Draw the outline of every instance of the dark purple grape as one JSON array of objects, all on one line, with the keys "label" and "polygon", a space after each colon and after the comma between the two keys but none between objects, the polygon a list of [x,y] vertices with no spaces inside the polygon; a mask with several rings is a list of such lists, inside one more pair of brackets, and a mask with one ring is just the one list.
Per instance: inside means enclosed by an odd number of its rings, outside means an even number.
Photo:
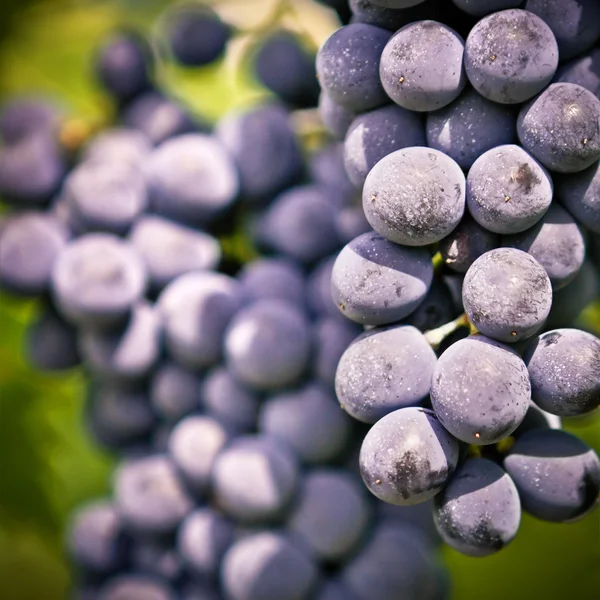
[{"label": "dark purple grape", "polygon": [[565,208],[583,225],[597,235],[600,234],[600,160],[588,168],[577,173],[563,174],[555,176],[556,196]]},{"label": "dark purple grape", "polygon": [[596,97],[600,99],[600,48],[593,48],[588,54],[581,56],[570,61],[559,68],[553,81],[567,83],[576,84],[592,92]]},{"label": "dark purple grape", "polygon": [[197,374],[182,367],[175,362],[167,361],[158,366],[151,378],[149,386],[149,399],[153,409],[162,420],[174,424],[187,415],[199,410],[201,404],[200,399],[201,379]]}]

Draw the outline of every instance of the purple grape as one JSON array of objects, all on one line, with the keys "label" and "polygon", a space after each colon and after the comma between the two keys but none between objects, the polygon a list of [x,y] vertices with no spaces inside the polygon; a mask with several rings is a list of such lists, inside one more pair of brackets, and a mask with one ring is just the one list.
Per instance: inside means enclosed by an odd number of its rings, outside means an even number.
[{"label": "purple grape", "polygon": [[510,543],[517,533],[521,516],[521,506],[517,489],[511,478],[498,465],[484,458],[471,458],[457,468],[449,483],[435,499],[434,517],[437,528],[446,543],[456,550],[466,555],[478,557],[488,556],[500,550]]},{"label": "purple grape", "polygon": [[555,176],[556,196],[565,208],[584,226],[596,234],[600,234],[600,162],[598,161],[588,168],[577,173],[564,174]]},{"label": "purple grape", "polygon": [[389,413],[398,409],[418,404],[426,398],[430,390],[431,380],[436,361],[436,356],[424,337],[416,328],[406,325],[373,329],[362,334],[350,345],[341,358],[336,373],[336,394],[343,409],[353,417],[363,422],[374,423]]},{"label": "purple grape", "polygon": [[528,369],[531,382],[533,400],[541,409],[556,415],[568,417],[590,413],[600,405],[600,339],[589,333],[575,329],[558,329],[541,334],[530,343],[524,356]]},{"label": "purple grape", "polygon": [[356,114],[348,109],[332,100],[326,92],[322,89],[319,99],[319,114],[325,128],[338,140],[343,140],[350,125]]},{"label": "purple grape", "polygon": [[518,9],[499,11],[483,18],[473,27],[466,40],[464,58],[467,77],[478,93],[490,100],[504,104],[517,104],[525,101],[542,91],[552,79],[558,64],[558,49],[556,40],[550,28],[538,17],[530,12]]},{"label": "purple grape", "polygon": [[331,294],[334,302],[346,317],[361,324],[379,325],[398,321],[410,315],[424,299],[433,279],[433,268],[429,254],[425,249],[399,246],[388,241],[377,233],[371,232],[359,236],[344,247],[336,259],[331,276]]},{"label": "purple grape", "polygon": [[379,161],[367,176],[362,195],[365,214],[373,229],[390,241],[409,246],[423,246],[439,241],[448,235],[458,224],[464,213],[465,201],[465,180],[461,169],[453,160],[441,152],[428,148],[414,147],[395,151]]},{"label": "purple grape", "polygon": [[552,292],[550,279],[544,268],[531,256],[523,251],[511,248],[498,248],[483,254],[471,265],[465,277],[463,287],[463,298],[465,311],[473,325],[485,335],[504,342],[515,342],[532,336],[543,326],[552,306]]},{"label": "purple grape", "polygon": [[402,505],[411,505],[426,501],[436,495],[444,486],[456,467],[459,449],[458,443],[442,426],[434,412],[422,408],[410,407],[394,411],[381,419],[369,430],[362,443],[359,461],[361,475],[368,489],[380,499],[391,504]]},{"label": "purple grape", "polygon": [[521,145],[547,168],[560,173],[571,173],[581,171],[589,167],[600,158],[600,129],[598,125],[600,118],[600,100],[587,90],[578,85],[567,83],[556,83],[551,85],[538,96],[522,107],[517,122],[517,131]]},{"label": "purple grape", "polygon": [[317,55],[317,71],[321,87],[333,101],[353,112],[363,112],[385,104],[387,98],[379,77],[379,66],[382,50],[392,35],[389,31],[370,25],[357,23],[342,27],[333,33],[320,48]]},{"label": "purple grape", "polygon": [[455,5],[463,11],[473,16],[482,17],[490,13],[511,8],[515,8],[522,4],[523,0],[451,0]]},{"label": "purple grape", "polygon": [[592,92],[596,97],[600,99],[600,48],[594,48],[587,54],[574,59],[561,66],[555,75],[554,82],[559,82],[576,84]]},{"label": "purple grape", "polygon": [[197,374],[169,361],[159,365],[152,375],[149,386],[149,398],[152,408],[162,420],[172,423],[176,423],[181,419],[191,413],[199,410],[201,404],[200,399],[201,379]]},{"label": "purple grape", "polygon": [[593,510],[600,492],[600,462],[595,451],[577,437],[563,431],[550,429],[530,431],[519,438],[504,461],[504,467],[518,489],[523,509],[539,519],[554,522],[572,521],[581,517]]},{"label": "purple grape", "polygon": [[122,128],[112,128],[100,132],[85,146],[82,156],[83,163],[109,163],[119,166],[141,167],[152,151],[152,147],[149,140],[143,132],[132,129]]},{"label": "purple grape", "polygon": [[431,385],[431,400],[433,409],[442,424],[453,436],[466,443],[480,445],[494,444],[510,435],[524,419],[531,399],[531,389],[526,365],[512,348],[482,335],[476,335],[455,342],[440,356],[434,370]]},{"label": "purple grape", "polygon": [[452,103],[427,115],[426,125],[427,145],[446,154],[457,162],[461,168],[468,169],[481,154],[497,146],[514,143],[516,139],[516,111],[511,107],[495,103],[484,98],[472,88],[468,88]]},{"label": "purple grape", "polygon": [[406,25],[396,32],[386,45],[381,56],[380,71],[381,82],[387,94],[394,102],[407,109],[414,111],[433,111],[447,105],[459,96],[467,81],[463,66],[464,41],[453,29],[437,21],[423,20]]},{"label": "purple grape", "polygon": [[423,125],[418,115],[395,105],[389,105],[358,115],[352,122],[347,132],[344,144],[344,164],[349,177],[353,184],[358,187],[362,186],[369,172],[377,162],[392,152],[407,147],[426,145],[425,135]]},{"label": "purple grape", "polygon": [[41,133],[51,138],[57,134],[63,118],[62,111],[55,105],[42,98],[30,97],[18,97],[2,105],[0,115],[0,137],[5,145],[11,145],[17,143],[30,136]]}]

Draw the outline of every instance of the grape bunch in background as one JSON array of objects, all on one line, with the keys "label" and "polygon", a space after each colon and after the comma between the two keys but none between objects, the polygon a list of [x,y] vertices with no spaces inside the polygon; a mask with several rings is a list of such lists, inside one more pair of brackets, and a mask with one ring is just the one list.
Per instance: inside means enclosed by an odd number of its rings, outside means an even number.
[{"label": "grape bunch in background", "polygon": [[600,235],[600,3],[594,0],[520,1],[351,0],[352,20],[333,34],[318,51],[317,68],[322,89],[320,108],[325,125],[344,142],[344,162],[349,179],[362,191],[363,210],[372,230],[355,238],[342,249],[332,269],[331,292],[340,312],[366,330],[347,347],[336,370],[335,387],[341,406],[356,419],[370,425],[358,458],[363,482],[376,497],[392,505],[409,506],[432,500],[436,528],[446,543],[469,556],[489,556],[506,546],[516,536],[522,511],[551,522],[571,522],[597,507],[600,488],[600,462],[595,452],[575,436],[560,430],[561,419],[589,414],[600,406],[600,338],[571,326],[584,305],[600,296]]},{"label": "grape bunch in background", "polygon": [[[73,516],[65,542],[76,573],[71,596],[85,600],[363,600],[377,598],[444,599],[451,583],[438,555],[439,539],[430,516],[431,507],[392,507],[368,494],[359,480],[357,457],[364,430],[339,408],[333,387],[338,360],[362,329],[342,317],[330,297],[331,272],[339,248],[369,229],[357,192],[344,170],[342,145],[330,139],[311,145],[294,128],[318,102],[319,89],[312,58],[295,34],[275,28],[259,40],[251,61],[257,77],[278,99],[223,118],[213,127],[194,115],[155,75],[161,68],[142,35],[118,31],[99,48],[95,64],[97,77],[114,101],[118,122],[81,143],[81,130],[44,102],[16,101],[1,114],[0,191],[11,208],[0,224],[0,286],[14,295],[39,298],[40,315],[27,334],[27,357],[42,370],[62,370],[84,365],[90,380],[84,418],[95,441],[118,457],[110,499],[100,498],[80,508]],[[212,11],[191,5],[166,12],[159,22],[166,56],[187,68],[198,69],[222,58],[235,31]],[[430,319],[426,306],[415,313]]]}]

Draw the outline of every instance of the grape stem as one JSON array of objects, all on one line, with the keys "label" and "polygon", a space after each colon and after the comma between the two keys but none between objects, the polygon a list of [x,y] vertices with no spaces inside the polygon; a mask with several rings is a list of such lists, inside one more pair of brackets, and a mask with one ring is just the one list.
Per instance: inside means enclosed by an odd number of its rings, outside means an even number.
[{"label": "grape stem", "polygon": [[435,329],[425,332],[424,335],[427,341],[433,349],[437,349],[442,342],[451,334],[462,327],[471,327],[471,324],[466,314],[464,313],[454,320]]}]

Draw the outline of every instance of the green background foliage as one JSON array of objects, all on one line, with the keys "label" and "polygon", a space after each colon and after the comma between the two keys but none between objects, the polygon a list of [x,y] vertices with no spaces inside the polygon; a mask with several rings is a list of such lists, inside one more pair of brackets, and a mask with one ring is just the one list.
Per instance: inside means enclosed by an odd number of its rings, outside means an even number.
[{"label": "green background foliage", "polygon": [[[82,421],[82,411],[87,381],[79,370],[53,376],[36,371],[25,360],[23,349],[27,326],[39,308],[35,302],[18,300],[0,293],[0,596],[7,600],[58,600],[68,597],[69,572],[62,541],[70,510],[87,499],[109,493],[113,458],[100,451],[87,436]],[[93,81],[90,66],[94,51],[103,36],[118,26],[135,26],[156,33],[155,18],[167,3],[161,0],[84,1],[52,0],[37,1],[3,0],[0,9],[0,99],[17,94],[42,94],[56,100],[68,113],[100,126],[112,119],[112,106]],[[454,581],[453,600],[523,600],[531,598],[593,600],[600,589],[600,542],[598,512],[572,525],[547,524],[525,516],[517,539],[505,551],[486,559],[469,559],[449,549],[444,550]],[[265,95],[242,60],[229,59],[195,73],[168,66],[159,72],[160,81],[202,116],[212,121],[229,110],[256,102]],[[290,3],[298,13],[299,28],[313,31],[306,43],[314,45],[336,25],[331,12],[315,12],[306,0]],[[590,418],[572,422],[567,427],[600,450],[600,424]],[[587,310],[581,323],[600,334],[600,307],[598,303]],[[245,56],[252,47],[253,37],[248,36],[237,55]],[[226,0],[238,3],[240,10],[252,10],[253,0]]]}]

